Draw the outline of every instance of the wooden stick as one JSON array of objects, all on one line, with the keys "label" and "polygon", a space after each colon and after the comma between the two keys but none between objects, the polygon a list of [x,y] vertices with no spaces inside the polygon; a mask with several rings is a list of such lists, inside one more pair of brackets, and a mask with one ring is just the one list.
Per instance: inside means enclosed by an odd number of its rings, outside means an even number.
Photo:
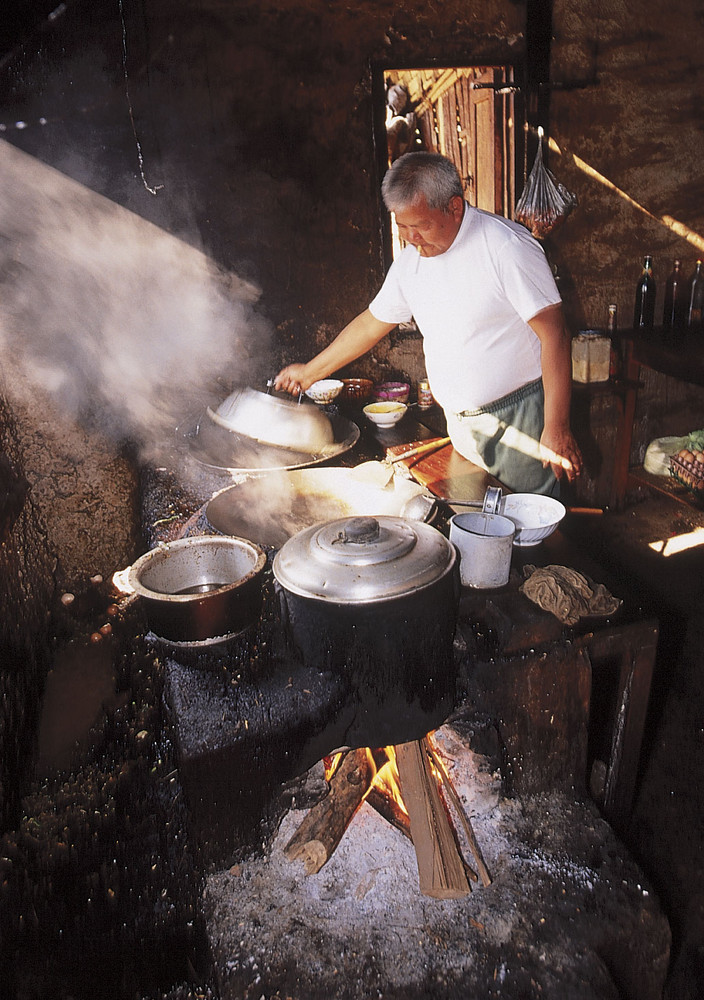
[{"label": "wooden stick", "polygon": [[421,893],[441,899],[460,898],[466,896],[471,890],[463,859],[456,843],[454,834],[441,799],[437,782],[431,770],[427,753],[420,740],[395,746],[402,796],[409,816],[411,832],[417,859]]},{"label": "wooden stick", "polygon": [[410,822],[407,815],[389,795],[376,787],[372,787],[367,796],[366,801],[388,822],[410,840],[411,836]]},{"label": "wooden stick", "polygon": [[423,741],[427,751],[441,776],[444,786],[459,816],[468,839],[469,845],[476,861],[480,877],[484,886],[490,885],[492,880],[484,861],[470,821],[457,792],[444,767],[435,749],[426,736]]},{"label": "wooden stick", "polygon": [[449,436],[444,438],[434,439],[411,448],[397,455],[393,455],[386,460],[392,464],[400,461],[436,450],[443,448],[452,441]]},{"label": "wooden stick", "polygon": [[290,861],[303,860],[307,875],[317,873],[333,854],[353,816],[364,798],[374,777],[375,768],[364,748],[348,752],[330,781],[330,790],[327,796],[310,810],[284,849],[284,854]]}]

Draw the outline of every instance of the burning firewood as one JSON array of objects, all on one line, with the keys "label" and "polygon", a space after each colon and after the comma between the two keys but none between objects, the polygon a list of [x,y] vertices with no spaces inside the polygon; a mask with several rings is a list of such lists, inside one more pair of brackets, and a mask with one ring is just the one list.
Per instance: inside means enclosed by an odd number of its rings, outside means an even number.
[{"label": "burning firewood", "polygon": [[442,801],[437,780],[431,769],[424,741],[416,741],[395,746],[397,764],[404,803],[408,812],[412,837],[417,859],[421,891],[426,895],[441,899],[461,898],[471,891],[467,870]]},{"label": "burning firewood", "polygon": [[408,815],[402,809],[397,802],[383,791],[373,785],[366,799],[367,803],[375,809],[379,814],[383,818],[409,839],[412,839]]},{"label": "burning firewood", "polygon": [[[290,860],[303,860],[306,875],[318,873],[332,855],[358,808],[365,799],[385,819],[413,842],[417,859],[421,892],[436,898],[459,898],[470,893],[470,880],[489,885],[491,880],[478,847],[469,819],[446,771],[428,737],[421,740],[377,750],[359,749],[342,754],[331,763],[328,795],[313,806],[284,849],[285,856]],[[476,859],[479,876],[472,870],[463,857],[441,788],[463,826],[469,847]]]},{"label": "burning firewood", "polygon": [[311,809],[284,849],[285,856],[290,860],[303,860],[307,875],[318,873],[334,852],[354,814],[363,800],[373,780],[376,769],[372,759],[364,748],[348,752],[330,780],[330,790],[327,796]]},{"label": "burning firewood", "polygon": [[426,737],[423,742],[427,752],[442,780],[444,788],[458,815],[462,824],[471,850],[475,859],[480,877],[484,886],[490,885],[492,881],[480,850],[470,821],[466,814],[458,794],[430,740]]}]

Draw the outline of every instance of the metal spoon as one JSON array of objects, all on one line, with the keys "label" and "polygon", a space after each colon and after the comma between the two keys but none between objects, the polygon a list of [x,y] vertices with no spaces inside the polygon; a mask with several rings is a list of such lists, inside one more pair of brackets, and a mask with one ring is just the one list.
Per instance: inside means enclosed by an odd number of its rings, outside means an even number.
[{"label": "metal spoon", "polygon": [[502,497],[502,492],[500,487],[488,487],[482,501],[453,499],[435,496],[431,494],[421,493],[409,499],[403,506],[401,510],[401,515],[415,520],[426,520],[439,501],[449,505],[464,506],[481,509],[485,513],[498,513]]}]

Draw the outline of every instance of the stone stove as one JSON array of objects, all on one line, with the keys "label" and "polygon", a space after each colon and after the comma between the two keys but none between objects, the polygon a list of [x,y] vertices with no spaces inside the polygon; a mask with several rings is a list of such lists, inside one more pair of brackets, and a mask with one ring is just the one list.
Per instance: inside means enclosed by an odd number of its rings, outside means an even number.
[{"label": "stone stove", "polygon": [[[585,657],[564,654],[512,661],[507,676],[540,688],[546,698],[559,691],[556,726],[542,731],[536,760],[487,716],[482,686],[496,687],[504,665],[488,654],[476,670],[468,670],[474,639],[466,622],[455,639],[460,681],[459,707],[437,736],[494,881],[460,900],[436,900],[420,894],[414,846],[365,802],[357,812],[332,857],[317,874],[306,876],[302,862],[289,862],[283,849],[324,786],[319,759],[337,743],[330,723],[341,694],[317,671],[304,667],[281,640],[274,618],[254,635],[241,636],[219,649],[160,649],[179,769],[206,874],[204,901],[207,933],[221,1000],[267,997],[365,999],[373,996],[425,1000],[471,996],[535,996],[591,1000],[631,995],[647,1000],[660,998],[669,959],[670,928],[649,885],[593,802],[585,798],[579,776],[585,749],[584,695]],[[202,520],[193,514],[189,526],[202,530]]]}]

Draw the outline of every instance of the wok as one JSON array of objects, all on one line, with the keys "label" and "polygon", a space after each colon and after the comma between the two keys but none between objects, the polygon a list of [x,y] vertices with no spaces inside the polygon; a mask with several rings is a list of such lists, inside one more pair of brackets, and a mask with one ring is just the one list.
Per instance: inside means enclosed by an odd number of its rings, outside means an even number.
[{"label": "wok", "polygon": [[315,465],[337,458],[352,448],[358,441],[360,434],[359,427],[352,421],[337,414],[329,414],[333,440],[318,452],[310,452],[266,444],[251,437],[234,432],[214,421],[206,414],[194,424],[177,428],[177,436],[188,449],[189,456],[199,464],[215,471],[226,471],[230,473],[258,473],[279,470],[293,470]]},{"label": "wok", "polygon": [[223,534],[248,538],[265,547],[277,548],[299,531],[318,523],[349,516],[386,514],[400,516],[409,499],[424,491],[420,484],[396,477],[384,488],[355,476],[355,468],[330,467],[318,469],[281,470],[231,486],[217,493],[206,506],[206,517],[212,527]]}]

